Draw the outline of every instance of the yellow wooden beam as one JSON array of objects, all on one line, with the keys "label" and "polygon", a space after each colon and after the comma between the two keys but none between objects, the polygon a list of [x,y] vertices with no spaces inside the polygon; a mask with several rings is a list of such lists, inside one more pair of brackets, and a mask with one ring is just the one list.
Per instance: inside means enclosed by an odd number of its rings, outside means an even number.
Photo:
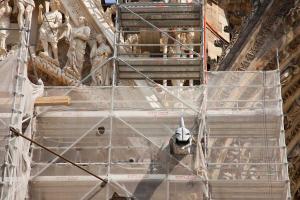
[{"label": "yellow wooden beam", "polygon": [[50,96],[48,97],[41,97],[37,98],[34,105],[37,106],[52,106],[63,105],[67,106],[70,105],[71,100],[69,96]]}]

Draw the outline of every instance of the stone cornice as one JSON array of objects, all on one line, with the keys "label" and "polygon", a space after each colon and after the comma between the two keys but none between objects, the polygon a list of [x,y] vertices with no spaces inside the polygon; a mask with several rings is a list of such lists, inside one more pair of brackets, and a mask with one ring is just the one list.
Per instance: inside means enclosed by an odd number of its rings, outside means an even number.
[{"label": "stone cornice", "polygon": [[[239,45],[239,47],[237,42],[225,57],[219,68],[221,70],[249,70],[249,66],[251,65],[255,68],[256,65],[253,64],[253,61],[270,50],[272,49],[273,43],[276,43],[278,35],[283,37],[281,42],[285,42],[287,39],[284,32],[284,27],[282,27],[283,22],[287,18],[288,14],[294,7],[294,0],[290,0],[282,1],[276,0],[265,12],[257,26],[254,26],[255,30],[250,31],[246,32],[247,36],[243,38],[241,33],[238,40],[244,39],[244,45]],[[236,50],[234,49],[240,49],[236,53],[235,58],[230,60],[230,54]],[[280,42],[280,39],[277,40]]]},{"label": "stone cornice", "polygon": [[269,0],[271,1],[265,1],[265,2],[260,8],[254,16],[250,18],[248,22],[245,27],[242,28],[238,37],[234,44],[221,62],[219,67],[218,70],[232,70],[232,68],[228,66],[233,66],[233,64],[240,55],[244,48],[245,50],[252,39],[254,35],[257,35],[261,25],[262,18],[266,16],[269,11],[273,9],[271,9],[273,5],[273,0]]}]

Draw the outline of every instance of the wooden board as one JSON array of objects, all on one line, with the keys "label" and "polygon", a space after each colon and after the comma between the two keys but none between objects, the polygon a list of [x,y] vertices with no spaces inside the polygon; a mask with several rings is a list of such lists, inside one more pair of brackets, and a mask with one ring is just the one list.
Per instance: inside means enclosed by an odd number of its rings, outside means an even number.
[{"label": "wooden board", "polygon": [[70,105],[71,100],[69,96],[52,96],[48,97],[41,97],[37,98],[34,105],[37,106],[49,106],[62,105],[66,105],[66,106]]}]

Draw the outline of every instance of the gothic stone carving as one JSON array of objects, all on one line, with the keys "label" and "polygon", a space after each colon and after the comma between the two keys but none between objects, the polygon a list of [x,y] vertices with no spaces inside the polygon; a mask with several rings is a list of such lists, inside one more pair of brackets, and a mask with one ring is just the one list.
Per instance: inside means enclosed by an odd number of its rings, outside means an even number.
[{"label": "gothic stone carving", "polygon": [[53,59],[49,58],[49,57],[42,54],[41,55],[34,57],[33,58],[32,64],[39,70],[43,72],[51,77],[56,81],[54,82],[64,85],[79,85],[78,80],[74,79],[74,77],[70,76],[69,76],[60,69],[53,61]]},{"label": "gothic stone carving", "polygon": [[82,66],[83,66],[86,44],[89,39],[90,35],[90,28],[86,25],[86,21],[85,17],[81,16],[78,21],[79,21],[79,26],[75,28],[72,28],[70,36],[70,46],[67,55],[68,59],[66,64],[64,68],[65,68],[66,72],[67,72],[73,75],[78,79],[81,79]]},{"label": "gothic stone carving", "polygon": [[99,68],[107,59],[111,53],[111,51],[110,47],[106,44],[106,40],[104,38],[100,33],[96,38],[97,40],[93,46],[90,56],[92,65],[92,70],[91,68],[92,74],[92,81],[91,85],[101,85],[105,86],[110,85],[111,69],[110,63],[106,63],[105,65],[100,68]]},{"label": "gothic stone carving", "polygon": [[112,7],[107,8],[104,14],[104,17],[106,21],[109,25],[110,27],[114,27],[114,25],[112,15],[116,13],[116,6],[114,5],[110,6]]},{"label": "gothic stone carving", "polygon": [[[130,45],[130,44],[135,45],[139,43],[139,35],[137,34],[130,34],[127,38],[125,42],[125,44],[129,44]],[[131,52],[135,55],[137,55],[141,54],[141,48],[137,46],[131,46],[127,46],[126,50],[129,52]]]},{"label": "gothic stone carving", "polygon": [[[39,32],[40,32],[40,38],[42,45],[43,49],[43,53],[47,56],[51,56],[51,53],[53,54],[54,61],[55,61],[57,65],[59,65],[58,58],[58,49],[57,45],[58,41],[66,34],[60,34],[59,32],[62,27],[62,15],[59,11],[60,4],[59,0],[51,0],[50,5],[51,11],[44,14],[42,14],[43,5],[39,5],[39,13],[38,20],[41,25]],[[70,29],[70,23],[69,25],[68,15],[66,18],[66,23],[64,26],[66,32],[68,32],[67,28],[68,29]],[[50,53],[48,45],[50,42],[52,53],[51,51]]]}]

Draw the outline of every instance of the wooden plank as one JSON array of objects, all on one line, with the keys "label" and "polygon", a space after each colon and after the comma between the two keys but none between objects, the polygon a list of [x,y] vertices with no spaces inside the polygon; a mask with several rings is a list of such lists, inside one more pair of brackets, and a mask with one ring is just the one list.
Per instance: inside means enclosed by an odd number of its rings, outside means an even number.
[{"label": "wooden plank", "polygon": [[41,97],[37,98],[34,104],[36,106],[49,106],[62,105],[69,106],[71,101],[70,97],[68,96],[51,96],[49,97]]}]

